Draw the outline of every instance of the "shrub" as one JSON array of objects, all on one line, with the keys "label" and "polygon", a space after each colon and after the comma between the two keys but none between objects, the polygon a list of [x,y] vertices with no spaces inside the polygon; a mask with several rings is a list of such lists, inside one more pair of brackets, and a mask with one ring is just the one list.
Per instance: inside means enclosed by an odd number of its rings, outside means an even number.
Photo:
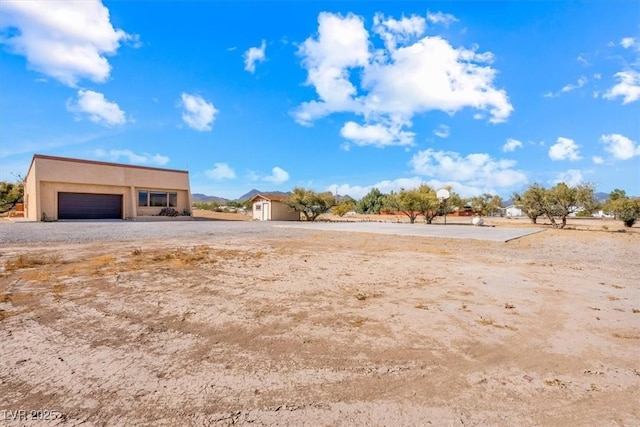
[{"label": "shrub", "polygon": [[178,211],[176,209],[169,207],[162,209],[159,214],[161,216],[166,216],[173,217],[178,216],[180,215]]}]

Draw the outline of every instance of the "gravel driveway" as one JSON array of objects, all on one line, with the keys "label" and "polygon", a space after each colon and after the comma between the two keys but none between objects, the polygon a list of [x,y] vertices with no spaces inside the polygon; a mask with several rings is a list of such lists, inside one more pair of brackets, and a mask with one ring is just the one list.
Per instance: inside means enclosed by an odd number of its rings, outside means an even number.
[{"label": "gravel driveway", "polygon": [[[209,235],[222,236],[226,235],[233,236],[255,234],[264,235],[270,233],[274,235],[282,235],[284,230],[276,230],[270,223],[252,222],[210,221],[150,222],[111,221],[75,221],[65,222],[61,221],[53,223],[0,223],[0,240],[2,244],[9,243],[43,243],[47,242],[66,243],[89,243],[95,241],[118,241],[122,242],[163,238],[172,238]],[[301,234],[290,230],[289,234]]]},{"label": "gravel driveway", "polygon": [[396,224],[367,222],[363,223],[330,223],[235,221],[195,221],[164,222],[92,221],[76,221],[49,223],[0,223],[0,235],[2,243],[77,243],[99,241],[112,241],[123,242],[162,238],[177,238],[202,237],[207,235],[224,236],[234,236],[259,235],[263,237],[283,238],[306,235],[311,232],[324,231],[341,231],[374,233],[482,240],[503,242],[542,231],[538,228],[480,227],[453,225]]}]

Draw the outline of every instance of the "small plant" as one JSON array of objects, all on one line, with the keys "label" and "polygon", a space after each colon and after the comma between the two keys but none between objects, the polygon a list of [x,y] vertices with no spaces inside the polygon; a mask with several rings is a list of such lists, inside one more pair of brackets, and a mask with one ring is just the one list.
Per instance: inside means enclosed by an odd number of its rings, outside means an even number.
[{"label": "small plant", "polygon": [[36,255],[29,255],[21,254],[13,258],[5,261],[5,271],[12,271],[20,269],[29,268],[44,265],[53,265],[61,263],[61,258],[59,254],[54,254],[46,256]]},{"label": "small plant", "polygon": [[142,249],[140,248],[136,248],[132,250],[132,255],[137,256],[141,255],[142,253]]},{"label": "small plant", "polygon": [[182,213],[182,216],[191,216],[192,213],[191,212],[189,209],[184,209]]},{"label": "small plant", "polygon": [[173,217],[178,216],[180,215],[178,211],[176,209],[169,207],[162,209],[159,214],[161,216],[166,216]]}]

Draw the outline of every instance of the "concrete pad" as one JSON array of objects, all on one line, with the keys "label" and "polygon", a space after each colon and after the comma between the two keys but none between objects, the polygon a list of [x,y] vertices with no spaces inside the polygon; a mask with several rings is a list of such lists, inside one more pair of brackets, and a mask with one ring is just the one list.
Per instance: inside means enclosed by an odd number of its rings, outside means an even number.
[{"label": "concrete pad", "polygon": [[505,242],[543,231],[541,228],[514,228],[483,226],[448,225],[393,223],[355,222],[334,222],[330,223],[314,222],[308,223],[298,222],[273,224],[277,227],[288,228],[299,228],[326,231],[360,232],[371,233],[405,235],[428,237],[435,237]]}]

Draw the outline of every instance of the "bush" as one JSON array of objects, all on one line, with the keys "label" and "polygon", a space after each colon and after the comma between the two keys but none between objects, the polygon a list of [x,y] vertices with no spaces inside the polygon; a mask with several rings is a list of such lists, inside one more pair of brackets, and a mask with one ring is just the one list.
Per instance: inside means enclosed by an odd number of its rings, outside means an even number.
[{"label": "bush", "polygon": [[168,207],[162,209],[159,214],[161,216],[166,216],[173,217],[178,216],[180,215],[178,211],[177,210],[173,208]]}]

